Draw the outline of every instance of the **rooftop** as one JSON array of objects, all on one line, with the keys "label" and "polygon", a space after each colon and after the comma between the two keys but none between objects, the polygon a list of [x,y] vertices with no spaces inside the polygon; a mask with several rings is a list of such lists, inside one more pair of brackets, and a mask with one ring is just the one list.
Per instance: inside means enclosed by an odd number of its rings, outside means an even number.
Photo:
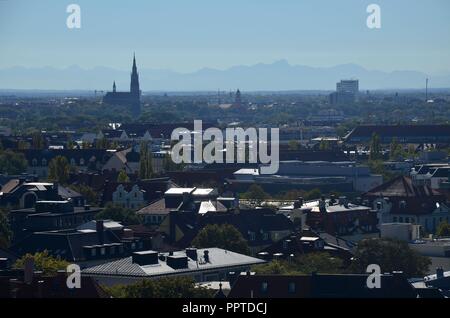
[{"label": "rooftop", "polygon": [[[186,251],[181,251],[173,252],[173,256],[168,253],[159,253],[156,263],[147,265],[140,265],[133,262],[133,257],[129,257],[103,264],[87,268],[82,271],[84,274],[91,275],[122,276],[133,276],[152,277],[165,276],[177,273],[178,274],[214,269],[227,268],[265,263],[265,261],[245,255],[217,248],[210,248],[206,249],[197,249],[198,261],[187,256],[187,267],[177,269],[168,265],[167,257],[182,258],[186,257]],[[209,261],[206,261],[204,257],[206,250],[209,256]]]}]

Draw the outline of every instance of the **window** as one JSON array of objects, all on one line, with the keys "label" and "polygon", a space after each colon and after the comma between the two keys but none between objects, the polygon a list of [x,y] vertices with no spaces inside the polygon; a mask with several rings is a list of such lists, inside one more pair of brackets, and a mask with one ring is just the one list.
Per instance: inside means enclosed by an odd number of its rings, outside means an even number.
[{"label": "window", "polygon": [[37,159],[32,159],[32,166],[37,166]]},{"label": "window", "polygon": [[397,222],[397,217],[393,217],[393,222]]},{"label": "window", "polygon": [[251,241],[255,241],[256,237],[255,233],[253,232],[249,232],[249,240]]},{"label": "window", "polygon": [[82,157],[80,160],[80,166],[83,166],[85,163],[84,159]]},{"label": "window", "polygon": [[106,250],[105,247],[101,247],[100,249],[100,253],[101,255],[105,255],[106,254]]},{"label": "window", "polygon": [[42,159],[42,166],[47,166],[47,161],[44,157],[44,159]]},{"label": "window", "polygon": [[96,249],[94,248],[92,249],[91,250],[91,256],[94,257],[96,256]]},{"label": "window", "polygon": [[70,161],[70,165],[75,166],[76,164],[76,162],[74,158],[71,158]]},{"label": "window", "polygon": [[296,289],[296,286],[294,282],[290,282],[288,286],[288,292],[291,293],[295,293]]},{"label": "window", "polygon": [[399,222],[402,223],[403,223],[403,217],[399,217]]},{"label": "window", "polygon": [[116,250],[115,246],[111,246],[110,249],[110,254],[113,255],[115,254]]},{"label": "window", "polygon": [[406,223],[409,223],[409,217],[406,217],[405,220]]},{"label": "window", "polygon": [[264,232],[263,235],[263,240],[268,240],[269,238],[269,234],[266,232]]}]

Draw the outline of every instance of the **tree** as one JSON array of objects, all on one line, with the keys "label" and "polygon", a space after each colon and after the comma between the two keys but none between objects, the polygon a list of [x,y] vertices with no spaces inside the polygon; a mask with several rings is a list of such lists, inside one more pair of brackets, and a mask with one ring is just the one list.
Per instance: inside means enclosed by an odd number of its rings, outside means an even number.
[{"label": "tree", "polygon": [[364,273],[368,265],[373,264],[378,264],[383,272],[402,271],[409,277],[423,276],[427,273],[428,268],[431,263],[430,259],[419,254],[410,248],[406,242],[390,239],[380,239],[366,239],[359,242],[354,257],[354,262],[352,263],[351,268],[354,272],[360,273]]},{"label": "tree", "polygon": [[380,140],[379,136],[375,133],[373,133],[372,136],[370,143],[370,152],[369,156],[370,160],[376,160],[381,159],[382,155],[381,154],[381,147]]},{"label": "tree", "polygon": [[315,188],[305,193],[304,198],[306,200],[312,200],[319,199],[322,195],[321,190],[317,188]]},{"label": "tree", "polygon": [[242,194],[242,198],[256,201],[257,203],[261,203],[262,201],[270,198],[270,195],[265,192],[262,187],[256,184],[254,184],[249,187],[248,191]]},{"label": "tree", "polygon": [[27,161],[22,153],[16,153],[10,150],[0,151],[0,173],[9,174],[19,174],[25,172],[27,167]]},{"label": "tree", "polygon": [[261,275],[297,275],[301,274],[301,273],[293,271],[289,263],[285,261],[275,260],[265,264],[257,265],[256,265],[252,267],[252,271],[256,272],[256,274]]},{"label": "tree", "polygon": [[436,235],[442,237],[446,237],[450,236],[450,225],[448,222],[444,221],[445,222],[441,222],[438,227],[436,233]]},{"label": "tree", "polygon": [[147,142],[142,142],[140,146],[140,158],[139,175],[140,179],[148,179],[152,178],[153,174],[153,164],[152,166],[153,157],[152,153],[149,151]]},{"label": "tree", "polygon": [[342,268],[343,262],[341,258],[333,257],[329,254],[324,252],[318,252],[316,253],[309,253],[302,255],[295,260],[295,265],[298,271],[305,273],[310,273],[314,272],[323,273],[340,273]]},{"label": "tree", "polygon": [[130,180],[126,172],[124,171],[126,170],[121,170],[118,175],[117,180],[117,182],[122,183],[126,183],[130,181]]},{"label": "tree", "polygon": [[291,260],[274,260],[266,264],[257,265],[251,269],[260,275],[291,275],[310,274],[314,272],[321,273],[326,273],[330,274],[343,272],[343,262],[341,258],[332,257],[329,253],[323,252],[317,252],[313,253],[309,253],[301,255]]},{"label": "tree", "polygon": [[184,276],[179,277],[168,277],[155,280],[149,280],[145,279],[137,283],[130,285],[118,285],[111,287],[105,287],[105,289],[112,297],[121,298],[211,298],[214,294],[212,291],[205,288],[196,286],[194,279]]},{"label": "tree", "polygon": [[34,261],[34,266],[35,270],[41,271],[47,275],[52,275],[56,274],[58,270],[65,270],[70,263],[64,260],[50,256],[48,251],[47,250],[33,254],[27,254],[17,260],[13,267],[17,269],[24,269],[25,260],[28,258],[32,258]]},{"label": "tree", "polygon": [[209,224],[202,228],[192,242],[192,245],[198,248],[205,248],[216,247],[242,254],[249,254],[250,251],[247,242],[243,237],[241,233],[233,226],[229,224],[224,224],[220,225],[214,224]]},{"label": "tree", "polygon": [[138,215],[133,210],[109,203],[103,210],[95,215],[95,220],[101,220],[110,219],[115,221],[120,222],[124,225],[132,225],[140,223],[140,219]]},{"label": "tree", "polygon": [[58,182],[62,184],[64,184],[68,181],[69,177],[70,169],[70,165],[67,160],[66,157],[61,156],[57,156],[50,161],[49,166],[49,180],[54,182]]},{"label": "tree", "polygon": [[398,160],[402,158],[404,154],[403,148],[402,147],[399,143],[397,138],[395,137],[394,137],[390,145],[390,159],[393,160]]},{"label": "tree", "polygon": [[45,140],[42,135],[41,132],[36,132],[32,134],[32,148],[35,149],[44,149],[45,147]]},{"label": "tree", "polygon": [[8,219],[8,211],[3,209],[0,209],[0,248],[8,248],[11,240],[11,235],[12,235],[9,224]]},{"label": "tree", "polygon": [[331,148],[330,142],[328,140],[322,139],[319,145],[319,150],[324,151],[330,150]]},{"label": "tree", "polygon": [[288,143],[288,149],[292,151],[294,151],[299,150],[300,146],[300,145],[299,141],[295,140],[290,140]]},{"label": "tree", "polygon": [[95,144],[95,148],[98,149],[108,149],[109,147],[109,141],[105,138],[100,138],[102,139],[97,139]]},{"label": "tree", "polygon": [[74,185],[70,185],[70,188],[77,192],[78,192],[83,195],[84,198],[86,198],[87,203],[91,205],[97,205],[99,201],[99,194],[94,191],[94,189],[86,185],[82,185],[82,184],[77,185],[73,184]]}]

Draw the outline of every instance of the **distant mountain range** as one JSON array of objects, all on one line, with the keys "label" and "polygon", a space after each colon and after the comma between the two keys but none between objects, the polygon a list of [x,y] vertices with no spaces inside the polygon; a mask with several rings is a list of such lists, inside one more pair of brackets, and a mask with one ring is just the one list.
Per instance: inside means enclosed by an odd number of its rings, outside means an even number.
[{"label": "distant mountain range", "polygon": [[[430,86],[434,88],[450,88],[450,73],[442,76],[432,76],[416,71],[400,71],[388,72],[372,70],[368,70],[356,64],[344,64],[331,67],[313,67],[289,64],[285,59],[269,64],[261,63],[249,66],[235,66],[225,70],[206,68],[190,73],[182,73],[161,69],[139,69],[141,87],[142,91],[199,91],[234,90],[238,88],[245,91],[308,90],[334,90],[336,82],[342,79],[355,78],[360,80],[360,89],[411,89],[424,88],[426,78],[430,77]],[[72,66],[61,69],[51,67],[29,68],[17,66],[0,70],[0,89],[86,90],[110,90],[114,79],[117,84],[117,91],[129,91],[130,72],[106,67],[97,67],[90,69],[84,69],[78,66]]]}]

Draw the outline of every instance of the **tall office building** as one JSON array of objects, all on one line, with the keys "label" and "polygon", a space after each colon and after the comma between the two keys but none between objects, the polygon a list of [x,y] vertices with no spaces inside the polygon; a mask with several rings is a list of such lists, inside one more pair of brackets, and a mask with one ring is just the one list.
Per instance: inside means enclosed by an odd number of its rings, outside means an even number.
[{"label": "tall office building", "polygon": [[345,104],[354,103],[359,92],[359,80],[342,80],[336,84],[336,92],[331,93],[329,96],[329,101],[331,105]]},{"label": "tall office building", "polygon": [[356,96],[358,94],[359,90],[359,81],[357,80],[342,80],[336,84],[336,90],[338,93],[342,93],[347,92],[345,93],[350,93]]}]

